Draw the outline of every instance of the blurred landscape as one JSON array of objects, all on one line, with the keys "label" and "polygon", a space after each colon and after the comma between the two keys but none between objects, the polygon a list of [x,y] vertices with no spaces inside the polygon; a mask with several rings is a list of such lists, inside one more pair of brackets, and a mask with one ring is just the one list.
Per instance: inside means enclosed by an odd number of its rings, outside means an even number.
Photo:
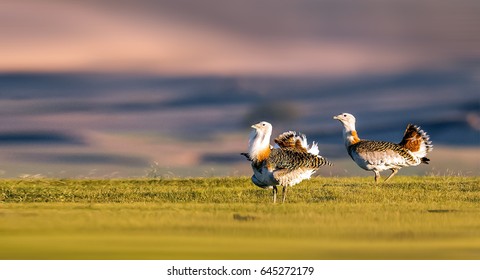
[{"label": "blurred landscape", "polygon": [[334,168],[322,168],[321,175],[341,175],[364,174],[350,161],[343,145],[340,124],[331,117],[342,112],[351,112],[357,116],[357,128],[361,137],[399,142],[407,123],[418,124],[429,133],[435,146],[431,155],[432,165],[402,170],[422,173],[429,172],[444,174],[448,171],[465,175],[478,175],[480,142],[479,137],[480,121],[478,91],[479,80],[474,75],[478,69],[462,68],[447,72],[415,72],[392,76],[374,76],[340,80],[213,77],[158,77],[80,74],[5,74],[1,76],[1,112],[0,149],[3,159],[3,177],[16,177],[25,174],[57,177],[134,176],[198,176],[249,175],[249,164],[238,153],[246,151],[251,124],[268,119],[274,126],[274,136],[286,130],[297,130],[306,134],[309,140],[318,142],[322,154],[337,164]]},{"label": "blurred landscape", "polygon": [[1,1],[0,19],[1,53],[5,55],[0,62],[0,176],[11,178],[19,177],[102,178],[129,177],[235,176],[251,174],[249,164],[238,153],[246,151],[251,124],[264,120],[271,122],[274,128],[273,137],[286,130],[296,130],[306,134],[309,140],[318,142],[321,154],[330,159],[336,166],[320,169],[319,176],[374,176],[358,167],[349,158],[343,144],[340,124],[331,117],[346,111],[357,117],[357,128],[361,138],[399,142],[408,123],[420,125],[431,137],[434,147],[430,165],[403,169],[399,174],[480,176],[480,6],[478,1],[394,1],[381,3],[374,1],[245,1],[234,3],[210,0],[200,3],[189,1],[116,1],[22,1]]}]

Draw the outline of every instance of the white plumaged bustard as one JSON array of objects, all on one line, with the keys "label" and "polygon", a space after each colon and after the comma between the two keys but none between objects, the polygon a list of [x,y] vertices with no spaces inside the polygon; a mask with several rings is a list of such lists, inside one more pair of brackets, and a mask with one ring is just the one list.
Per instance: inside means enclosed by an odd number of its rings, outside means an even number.
[{"label": "white plumaged bustard", "polygon": [[259,187],[266,189],[273,188],[273,202],[276,203],[276,196],[278,191],[277,186],[279,185],[283,186],[282,202],[285,202],[287,188],[297,184],[306,179],[310,178],[314,172],[324,165],[333,165],[320,155],[317,144],[313,143],[309,146],[305,135],[291,131],[285,132],[275,138],[275,147],[270,146],[270,139],[272,132],[272,125],[267,122],[263,121],[252,126],[253,129],[250,135],[249,144],[249,153],[241,153],[248,158],[251,162],[252,169],[254,174],[251,178],[252,182]]},{"label": "white plumaged bustard", "polygon": [[360,167],[364,169],[375,173],[375,182],[378,182],[380,178],[380,172],[386,170],[391,170],[392,172],[386,181],[393,177],[402,167],[412,166],[416,166],[422,163],[428,164],[429,159],[425,156],[434,148],[427,134],[416,125],[409,124],[406,129],[403,138],[401,142],[397,144],[392,142],[363,140],[359,138],[355,126],[356,118],[347,112],[333,117],[335,119],[340,121],[343,125],[343,136],[345,145],[349,155],[356,163]]}]

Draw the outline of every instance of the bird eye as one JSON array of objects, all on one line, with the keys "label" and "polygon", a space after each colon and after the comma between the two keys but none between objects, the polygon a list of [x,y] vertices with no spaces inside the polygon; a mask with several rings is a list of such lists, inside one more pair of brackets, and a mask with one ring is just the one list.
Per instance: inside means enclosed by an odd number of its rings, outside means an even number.
[{"label": "bird eye", "polygon": [[347,117],[347,115],[345,114],[342,116]]},{"label": "bird eye", "polygon": [[263,123],[262,126],[265,126],[267,124]]}]

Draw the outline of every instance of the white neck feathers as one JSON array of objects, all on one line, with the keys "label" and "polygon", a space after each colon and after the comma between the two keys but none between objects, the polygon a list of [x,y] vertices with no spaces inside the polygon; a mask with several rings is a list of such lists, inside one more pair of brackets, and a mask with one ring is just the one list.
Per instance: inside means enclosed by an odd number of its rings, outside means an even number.
[{"label": "white neck feathers", "polygon": [[356,143],[360,141],[360,140],[356,131],[354,123],[343,123],[344,127],[343,128],[343,135],[345,146],[347,147]]},{"label": "white neck feathers", "polygon": [[250,135],[249,144],[249,154],[251,159],[257,161],[261,161],[268,157],[270,150],[270,142],[271,132],[267,131],[268,132],[257,131],[259,130],[253,130]]}]

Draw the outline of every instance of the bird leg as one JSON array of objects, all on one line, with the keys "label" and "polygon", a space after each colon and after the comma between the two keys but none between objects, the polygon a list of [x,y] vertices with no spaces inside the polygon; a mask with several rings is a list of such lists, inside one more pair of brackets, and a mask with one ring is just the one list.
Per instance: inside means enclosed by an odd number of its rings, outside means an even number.
[{"label": "bird leg", "polygon": [[277,191],[278,191],[277,186],[273,186],[273,203],[276,203],[276,199]]},{"label": "bird leg", "polygon": [[386,178],[385,182],[389,180],[391,178],[400,170],[398,169],[392,168],[392,170],[391,168],[392,172],[389,177]]},{"label": "bird leg", "polygon": [[283,186],[282,197],[282,203],[284,203],[286,198],[287,188],[286,186]]},{"label": "bird leg", "polygon": [[381,176],[380,175],[379,171],[374,170],[373,172],[375,173],[375,181],[377,184]]}]

